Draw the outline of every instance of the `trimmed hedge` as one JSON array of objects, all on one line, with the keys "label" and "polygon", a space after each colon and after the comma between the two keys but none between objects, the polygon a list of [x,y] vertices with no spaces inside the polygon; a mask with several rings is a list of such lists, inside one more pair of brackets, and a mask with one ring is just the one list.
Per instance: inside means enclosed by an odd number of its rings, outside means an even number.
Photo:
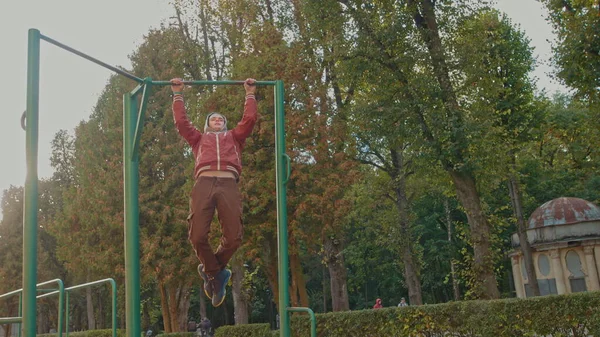
[{"label": "trimmed hedge", "polygon": [[[69,337],[112,337],[112,329],[102,329],[100,330],[93,330],[83,331],[69,332]],[[36,337],[56,337],[59,335],[56,333],[51,333],[53,334],[47,333],[49,334],[37,334]],[[117,337],[126,337],[126,330],[122,329],[117,329]],[[62,334],[63,337],[67,335],[64,331]]]},{"label": "trimmed hedge", "polygon": [[263,324],[255,324],[233,325],[223,326],[218,328],[215,332],[215,337],[272,337],[272,332],[268,323]]},{"label": "trimmed hedge", "polygon": [[194,337],[196,333],[192,332],[176,332],[174,333],[165,333],[159,334],[155,337]]},{"label": "trimmed hedge", "polygon": [[[392,336],[396,337],[423,336],[480,336],[484,337],[507,336],[600,336],[600,292],[587,292],[575,294],[547,296],[525,299],[509,299],[486,301],[464,301],[433,305],[385,308],[320,314],[316,315],[317,321],[317,333],[319,337],[371,337]],[[239,337],[243,336],[262,337],[278,337],[278,332],[269,330],[268,323],[220,327],[216,332],[215,337]],[[291,322],[292,336],[310,336],[310,321],[308,316],[293,315]]]}]

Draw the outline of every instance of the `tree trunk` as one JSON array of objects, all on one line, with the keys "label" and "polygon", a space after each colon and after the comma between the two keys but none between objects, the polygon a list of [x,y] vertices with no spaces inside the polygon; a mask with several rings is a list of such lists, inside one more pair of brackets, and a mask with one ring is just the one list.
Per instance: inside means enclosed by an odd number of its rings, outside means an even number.
[{"label": "tree trunk", "polygon": [[332,311],[344,311],[349,310],[349,301],[347,287],[347,272],[345,267],[343,254],[340,252],[342,251],[341,242],[332,234],[325,235],[324,244],[325,257],[330,276],[331,293],[332,301]]},{"label": "tree trunk", "polygon": [[86,308],[87,314],[88,330],[95,330],[96,328],[95,318],[94,313],[94,308],[92,294],[92,290],[90,287],[86,287]]},{"label": "tree trunk", "polygon": [[[513,212],[517,221],[517,229],[521,251],[523,256],[530,289],[533,296],[540,296],[540,292],[533,260],[533,251],[527,237],[527,227],[523,215],[519,183],[515,175],[514,174],[510,174],[508,185],[512,204],[513,206]],[[518,275],[514,275],[514,277],[519,277]]]},{"label": "tree trunk", "polygon": [[171,325],[170,313],[169,306],[169,302],[166,287],[162,281],[158,281],[159,291],[160,289],[161,304],[161,308],[163,320],[163,329],[165,333],[172,333],[173,331]]},{"label": "tree trunk", "polygon": [[207,318],[207,307],[206,300],[207,298],[205,294],[204,295],[204,291],[201,287],[200,292],[199,298],[200,312],[200,319]]},{"label": "tree trunk", "polygon": [[167,287],[167,291],[169,306],[169,315],[172,332],[186,332],[187,330],[188,313],[190,301],[189,300],[189,287],[185,285],[170,285]]},{"label": "tree trunk", "polygon": [[453,180],[456,190],[458,199],[465,210],[470,228],[471,235],[470,239],[473,247],[474,254],[473,269],[475,280],[473,290],[478,299],[495,299],[499,298],[499,293],[494,272],[494,260],[491,249],[491,232],[489,224],[481,206],[481,202],[477,191],[475,178],[471,174],[467,173],[450,170],[450,174]]},{"label": "tree trunk", "polygon": [[[413,305],[422,305],[422,292],[418,268],[413,251],[413,240],[409,226],[408,214],[405,208],[407,203],[404,189],[395,188],[398,199],[396,204],[399,215],[400,236],[399,241],[401,246],[400,250],[404,266],[404,274],[406,283],[408,288],[410,304]],[[401,181],[405,181],[402,178]]]},{"label": "tree trunk", "polygon": [[410,225],[408,203],[408,199],[406,193],[406,178],[410,171],[408,166],[404,159],[403,147],[402,145],[397,148],[390,148],[390,155],[393,169],[388,173],[393,182],[393,186],[396,197],[395,201],[399,221],[398,223],[400,236],[397,241],[401,247],[400,250],[404,266],[404,274],[406,283],[408,287],[410,305],[422,305],[422,292],[417,261],[415,261],[414,246],[414,241]]},{"label": "tree trunk", "polygon": [[409,0],[408,5],[412,7],[415,25],[419,28],[429,53],[434,73],[441,90],[441,98],[444,104],[444,109],[449,121],[452,132],[449,139],[454,149],[451,155],[443,159],[446,169],[450,174],[456,186],[458,198],[467,213],[472,236],[471,238],[474,250],[474,277],[479,284],[474,290],[478,298],[485,299],[494,299],[499,297],[493,266],[493,260],[490,242],[490,228],[482,209],[474,178],[470,173],[455,171],[453,163],[464,163],[464,149],[468,145],[468,141],[462,132],[463,124],[461,111],[451,79],[442,42],[439,31],[435,9],[435,0]]},{"label": "tree trunk", "polygon": [[305,280],[304,279],[304,275],[301,264],[300,259],[297,253],[291,253],[290,256],[290,266],[292,277],[292,284],[294,284],[295,294],[296,295],[292,296],[297,298],[297,304],[302,307],[309,307],[308,293],[307,293]]},{"label": "tree trunk", "polygon": [[232,288],[234,307],[234,325],[249,324],[248,298],[247,297],[248,289],[244,289],[244,282],[245,270],[242,259],[238,258],[234,258],[232,261]]},{"label": "tree trunk", "polygon": [[323,312],[326,313],[327,311],[327,302],[328,304],[327,295],[327,282],[326,278],[327,274],[327,270],[326,270],[325,266],[322,266],[322,289],[323,297],[322,295],[323,301]]},{"label": "tree trunk", "polygon": [[277,308],[279,308],[279,295],[278,272],[277,247],[277,240],[268,238],[265,238],[265,244],[267,248],[265,251],[265,255],[264,257],[265,261],[268,261],[264,269],[268,281],[272,291],[273,296],[273,300]]},{"label": "tree trunk", "polygon": [[177,289],[176,295],[177,294],[178,311],[177,313],[178,317],[178,321],[179,331],[183,332],[187,332],[188,328],[188,316],[190,304],[190,286],[186,284],[180,284]]},{"label": "tree trunk", "polygon": [[[452,281],[454,300],[458,302],[461,298],[461,295],[458,281],[455,270],[455,264],[453,259],[451,256],[450,261],[451,275]],[[448,199],[444,199],[444,206],[446,218],[447,232],[449,245],[452,246],[452,222],[451,213],[449,205]]]},{"label": "tree trunk", "polygon": [[[40,310],[42,314],[38,314],[37,317],[37,334],[44,334],[49,332],[49,322],[48,318],[49,314],[49,309],[48,305],[39,305],[38,303],[38,307],[40,307]],[[7,337],[10,335],[6,335]],[[43,312],[46,311],[45,313]]]},{"label": "tree trunk", "polygon": [[409,300],[411,305],[422,305],[422,291],[419,277],[412,249],[412,245],[409,243],[405,245],[402,252],[404,265],[405,277],[408,288],[409,294]]},{"label": "tree trunk", "polygon": [[151,326],[151,322],[149,308],[151,302],[149,301],[145,301],[142,305],[142,311],[141,328],[142,332],[149,330]]},{"label": "tree trunk", "polygon": [[[99,328],[104,328],[106,327],[104,313],[104,308],[103,301],[104,297],[102,296],[103,292],[99,291],[98,293],[97,291],[97,309],[96,309],[98,314],[97,316],[98,318],[96,322],[96,327]],[[112,320],[111,323],[112,325]]]}]

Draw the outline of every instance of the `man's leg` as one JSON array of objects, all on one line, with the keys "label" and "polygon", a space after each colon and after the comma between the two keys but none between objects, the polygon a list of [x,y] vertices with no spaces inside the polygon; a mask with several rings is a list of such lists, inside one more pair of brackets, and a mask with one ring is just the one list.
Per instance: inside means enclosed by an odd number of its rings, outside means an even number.
[{"label": "man's leg", "polygon": [[204,266],[204,272],[211,277],[215,275],[222,269],[209,243],[209,237],[210,227],[214,214],[216,203],[214,199],[214,187],[215,179],[211,177],[199,177],[196,181],[192,190],[190,207],[191,212],[188,218],[189,222],[188,236],[198,258]]},{"label": "man's leg", "polygon": [[242,205],[241,194],[235,179],[225,178],[220,185],[219,191],[215,196],[218,215],[223,234],[220,241],[220,244],[215,254],[217,259],[222,267],[225,267],[242,242],[243,229],[242,218]]},{"label": "man's leg", "polygon": [[212,303],[215,307],[221,305],[225,298],[226,292],[226,285],[231,276],[231,271],[225,268],[228,262],[239,247],[242,240],[242,229],[241,214],[242,216],[241,196],[235,179],[229,178],[219,178],[217,192],[215,192],[216,206],[223,234],[221,238],[221,242],[215,255],[223,269],[214,277]]}]

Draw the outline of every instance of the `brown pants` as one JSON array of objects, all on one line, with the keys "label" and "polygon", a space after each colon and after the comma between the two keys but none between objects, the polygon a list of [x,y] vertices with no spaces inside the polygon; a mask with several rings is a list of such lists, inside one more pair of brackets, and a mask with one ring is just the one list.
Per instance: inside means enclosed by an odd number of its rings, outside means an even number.
[{"label": "brown pants", "polygon": [[[191,193],[188,237],[198,258],[204,266],[204,273],[213,276],[225,267],[235,252],[241,246],[243,227],[241,218],[242,212],[241,196],[235,178],[199,176],[196,181]],[[209,233],[215,210],[216,208],[222,231],[222,236],[216,253],[212,250],[209,240]]]}]

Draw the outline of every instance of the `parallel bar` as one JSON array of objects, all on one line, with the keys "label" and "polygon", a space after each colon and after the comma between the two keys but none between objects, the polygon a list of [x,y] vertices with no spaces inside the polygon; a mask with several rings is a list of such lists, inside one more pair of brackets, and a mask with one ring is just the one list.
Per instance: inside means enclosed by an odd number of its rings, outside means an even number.
[{"label": "parallel bar", "polygon": [[0,299],[2,298],[6,298],[11,296],[14,295],[21,293],[23,289],[20,289],[16,290],[0,295]]},{"label": "parallel bar", "polygon": [[[197,80],[195,81],[182,81],[186,85],[243,85],[245,81],[235,80],[217,80],[213,81],[203,80]],[[254,85],[265,86],[275,86],[277,81],[256,81]],[[171,85],[171,81],[152,81],[153,86],[154,85],[167,86]]]},{"label": "parallel bar", "polygon": [[36,297],[38,299],[44,298],[46,297],[50,297],[52,296],[61,293],[58,291],[54,291],[52,292],[43,294]]},{"label": "parallel bar", "polygon": [[313,337],[317,337],[316,324],[316,318],[314,313],[310,308],[300,307],[291,307],[287,309],[289,310],[287,311],[294,312],[306,312],[309,314],[311,322],[311,336]]},{"label": "parallel bar", "polygon": [[275,134],[276,138],[275,143],[277,208],[278,242],[278,272],[279,296],[280,337],[290,337],[290,324],[289,313],[287,309],[289,305],[289,276],[288,269],[289,264],[288,247],[287,210],[286,187],[287,172],[285,158],[285,126],[284,117],[284,90],[283,81],[277,80],[275,88]]},{"label": "parallel bar", "polygon": [[113,287],[113,291],[115,286],[116,287],[114,279],[109,278],[105,279],[104,279],[90,282],[66,288],[65,287],[65,291],[68,291],[75,290],[83,288],[104,283],[110,283]]},{"label": "parallel bar", "polygon": [[[66,293],[65,296],[66,308],[66,324],[68,327],[69,309],[69,291],[75,290],[100,284],[109,282],[111,286],[112,302],[112,336],[117,337],[117,293],[116,282],[110,278],[95,281],[70,287],[65,289]],[[68,337],[69,333],[68,328],[66,332],[66,337]]]},{"label": "parallel bar", "polygon": [[26,150],[27,172],[24,196],[23,251],[22,281],[23,287],[23,303],[22,324],[24,337],[35,337],[37,316],[36,307],[37,257],[38,201],[38,156],[39,116],[39,90],[40,56],[40,32],[36,29],[30,29],[28,33],[27,101],[26,120]]},{"label": "parallel bar", "polygon": [[143,80],[137,77],[136,76],[116,67],[110,65],[79,51],[55,40],[49,37],[40,34],[40,38],[52,44],[75,54],[88,60],[117,73],[135,81],[142,84]]},{"label": "parallel bar", "polygon": [[22,322],[22,317],[8,317],[4,318],[0,318],[0,324],[20,323]]}]

